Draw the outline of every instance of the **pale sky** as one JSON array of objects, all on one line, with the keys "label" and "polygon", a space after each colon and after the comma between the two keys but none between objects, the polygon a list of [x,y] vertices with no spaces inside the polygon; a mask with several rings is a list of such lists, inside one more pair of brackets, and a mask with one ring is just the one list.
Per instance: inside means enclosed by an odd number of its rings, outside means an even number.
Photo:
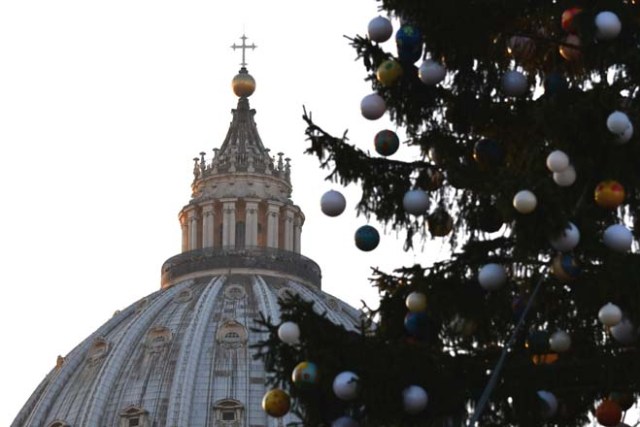
[{"label": "pale sky", "polygon": [[[402,253],[402,242],[394,233],[383,235],[380,247],[371,253],[362,253],[353,246],[354,229],[368,222],[353,211],[360,194],[355,187],[346,191],[348,210],[338,218],[327,218],[319,210],[319,199],[325,191],[342,187],[323,181],[328,172],[319,170],[317,159],[302,153],[306,147],[301,106],[306,105],[320,126],[338,136],[348,127],[351,142],[373,153],[373,137],[378,130],[394,127],[386,118],[370,123],[359,112],[360,99],[371,92],[364,68],[343,35],[365,34],[368,22],[379,13],[374,0],[242,2],[113,0],[109,1],[24,1],[0,2],[0,173],[3,207],[0,211],[0,251],[4,294],[0,301],[1,348],[0,363],[0,425],[8,426],[36,387],[55,364],[57,355],[65,355],[113,314],[159,288],[161,263],[180,251],[180,230],[177,213],[189,201],[193,156],[221,145],[237,101],[229,83],[239,69],[240,53],[229,48],[244,32],[259,48],[247,53],[248,69],[257,81],[257,90],[250,100],[263,142],[275,153],[281,150],[292,159],[293,200],[307,216],[302,235],[302,253],[318,262],[323,271],[323,290],[359,308],[361,298],[375,305],[377,294],[368,281],[371,265],[387,269],[429,260],[428,252]],[[402,148],[396,158],[414,159],[412,154]],[[384,45],[395,54],[393,41]]]}]

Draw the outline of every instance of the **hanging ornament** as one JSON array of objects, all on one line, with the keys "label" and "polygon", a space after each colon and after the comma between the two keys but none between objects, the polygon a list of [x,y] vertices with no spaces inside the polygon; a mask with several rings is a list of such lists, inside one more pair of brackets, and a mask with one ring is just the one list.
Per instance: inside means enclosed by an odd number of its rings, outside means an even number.
[{"label": "hanging ornament", "polygon": [[596,187],[594,196],[596,204],[601,207],[609,209],[614,209],[621,205],[625,198],[625,191],[623,186],[618,181],[612,180],[606,180],[599,183]]},{"label": "hanging ornament", "polygon": [[414,415],[419,413],[425,409],[427,405],[428,401],[428,395],[426,391],[421,387],[416,385],[411,385],[403,390],[403,405],[405,412]]},{"label": "hanging ornament", "polygon": [[290,408],[290,397],[286,392],[280,389],[272,389],[265,394],[262,400],[262,408],[269,416],[277,418],[282,417],[288,413]]},{"label": "hanging ornament", "polygon": [[519,213],[524,214],[528,214],[534,211],[537,205],[537,199],[534,193],[528,190],[524,190],[517,192],[513,199],[513,206]]},{"label": "hanging ornament", "polygon": [[523,36],[511,36],[508,42],[507,51],[512,57],[518,61],[526,62],[534,58],[536,51],[536,44],[534,40],[529,37]]},{"label": "hanging ornament", "polygon": [[494,263],[489,263],[481,268],[478,274],[478,282],[482,288],[488,291],[493,291],[498,289],[503,286],[507,279],[507,275],[504,267],[498,264]]},{"label": "hanging ornament", "polygon": [[501,82],[501,86],[504,93],[508,96],[522,96],[527,92],[528,88],[528,84],[527,79],[524,74],[518,71],[511,70],[506,72],[502,77]]},{"label": "hanging ornament", "polygon": [[292,373],[292,380],[293,384],[300,388],[311,388],[317,385],[319,381],[318,369],[316,364],[312,362],[304,361],[297,364]]},{"label": "hanging ornament", "polygon": [[502,228],[504,221],[502,214],[495,205],[487,202],[483,203],[476,207],[476,216],[477,228],[485,232],[490,233],[497,232]]},{"label": "hanging ornament", "polygon": [[399,146],[399,139],[396,133],[390,130],[382,130],[377,133],[374,139],[374,146],[377,153],[384,156],[390,156],[394,154],[398,150]]},{"label": "hanging ornament", "polygon": [[373,227],[368,225],[364,225],[357,229],[355,235],[355,243],[358,248],[359,249],[366,252],[374,250],[378,246],[380,239],[378,231]]},{"label": "hanging ornament", "polygon": [[427,167],[420,172],[416,180],[415,186],[420,188],[426,191],[434,191],[440,188],[444,181],[444,176],[442,172],[435,168]]},{"label": "hanging ornament", "polygon": [[384,100],[381,96],[376,93],[372,93],[364,97],[361,102],[361,112],[364,117],[369,120],[376,120],[383,116],[386,110],[386,104]]},{"label": "hanging ornament", "polygon": [[609,394],[609,399],[617,403],[623,411],[627,411],[632,407],[635,402],[635,398],[634,398],[633,394],[624,392],[613,392]]},{"label": "hanging ornament", "polygon": [[565,60],[570,61],[578,61],[581,57],[581,49],[580,51],[581,43],[580,38],[574,34],[570,34],[563,40],[563,44],[559,45],[559,53]]},{"label": "hanging ornament", "polygon": [[595,19],[596,33],[596,37],[600,40],[612,40],[616,38],[621,31],[622,24],[621,24],[620,20],[616,14],[610,11],[604,11],[597,14]]},{"label": "hanging ornament", "polygon": [[400,62],[413,64],[422,56],[422,36],[419,30],[414,26],[410,24],[403,24],[396,33],[396,43],[398,55]]},{"label": "hanging ornament", "polygon": [[623,345],[630,345],[636,342],[638,336],[634,326],[631,321],[627,317],[623,317],[621,321],[617,324],[611,327],[610,330],[611,334],[615,340],[619,343]]},{"label": "hanging ornament", "polygon": [[545,78],[543,83],[545,92],[545,95],[553,96],[561,94],[567,92],[569,87],[567,80],[562,73],[554,72],[550,72]]},{"label": "hanging ornament", "polygon": [[429,319],[425,311],[418,311],[416,312],[409,312],[405,315],[404,322],[404,326],[406,331],[408,335],[416,339],[421,340],[428,340],[430,331],[429,328]]},{"label": "hanging ornament", "polygon": [[378,68],[376,74],[377,79],[382,85],[387,87],[396,84],[402,75],[403,71],[402,67],[399,62],[392,60],[385,60]]},{"label": "hanging ornament", "polygon": [[619,224],[615,224],[606,228],[603,235],[603,241],[606,246],[618,252],[626,252],[630,250],[633,239],[631,231],[626,226]]},{"label": "hanging ornament", "polygon": [[427,298],[425,294],[421,292],[413,291],[406,297],[405,302],[406,306],[410,312],[421,312],[426,310],[427,304]]},{"label": "hanging ornament", "polygon": [[320,201],[321,211],[326,215],[331,217],[335,217],[339,215],[344,212],[346,205],[346,200],[342,193],[333,190],[329,190],[323,194]]},{"label": "hanging ornament", "polygon": [[542,354],[550,352],[550,336],[548,331],[542,330],[533,330],[529,332],[525,345],[532,354]]},{"label": "hanging ornament", "polygon": [[603,323],[605,326],[612,327],[620,323],[622,318],[622,312],[620,308],[616,305],[610,302],[601,307],[598,313],[598,317],[601,323]]},{"label": "hanging ornament", "polygon": [[556,413],[558,409],[558,401],[555,395],[548,391],[544,390],[540,390],[536,393],[541,400],[542,404],[542,408],[541,413],[542,417],[547,419],[553,417]]},{"label": "hanging ornament", "polygon": [[428,229],[432,236],[437,237],[443,237],[447,235],[452,231],[453,227],[453,219],[447,211],[442,207],[438,207],[427,217]]},{"label": "hanging ornament", "polygon": [[505,157],[505,153],[503,147],[498,141],[491,139],[483,138],[475,143],[473,151],[473,157],[482,170],[492,169],[502,165]]},{"label": "hanging ornament", "polygon": [[577,177],[575,169],[571,164],[567,168],[560,172],[553,172],[553,179],[556,184],[562,187],[567,187],[573,185]]},{"label": "hanging ornament", "polygon": [[566,332],[562,330],[557,330],[559,331],[554,332],[549,339],[549,347],[551,351],[559,353],[565,352],[569,350],[571,346],[571,339],[570,335]]},{"label": "hanging ornament", "polygon": [[599,423],[604,426],[609,427],[617,427],[622,419],[622,410],[619,404],[613,400],[605,399],[600,404],[596,409],[596,417]]},{"label": "hanging ornament", "polygon": [[290,345],[294,345],[299,343],[300,333],[300,329],[296,322],[286,321],[281,324],[278,329],[277,334],[281,341],[285,343]]},{"label": "hanging ornament", "polygon": [[334,378],[333,385],[333,392],[339,399],[344,400],[352,400],[356,398],[358,393],[359,385],[359,377],[355,373],[348,371],[344,371],[339,374]]},{"label": "hanging ornament", "polygon": [[446,74],[446,68],[439,63],[435,61],[429,59],[424,61],[419,68],[418,74],[422,82],[427,85],[435,85],[441,82],[445,78]]},{"label": "hanging ornament", "polygon": [[547,156],[546,163],[547,167],[551,172],[558,173],[563,171],[567,169],[570,165],[570,161],[568,155],[564,152],[560,150],[554,150]]},{"label": "hanging ornament", "polygon": [[570,251],[575,248],[578,244],[580,240],[580,233],[576,226],[572,223],[570,221],[567,226],[560,235],[551,239],[550,243],[553,248],[558,251],[562,252],[566,252]]},{"label": "hanging ornament", "polygon": [[369,38],[373,41],[380,43],[382,43],[390,39],[393,32],[392,24],[389,19],[379,16],[370,21],[368,25],[368,30]]},{"label": "hanging ornament", "polygon": [[626,130],[614,140],[614,144],[619,145],[624,144],[630,141],[633,136],[634,132],[634,128],[632,123],[630,123]]},{"label": "hanging ornament", "polygon": [[624,135],[625,132],[632,124],[628,116],[623,112],[619,111],[615,111],[608,116],[606,124],[609,131],[615,135],[620,136]]},{"label": "hanging ornament", "polygon": [[561,26],[564,31],[571,33],[575,33],[577,30],[577,26],[575,22],[575,18],[582,12],[582,8],[577,7],[573,7],[564,11],[561,16]]},{"label": "hanging ornament", "polygon": [[424,191],[420,189],[415,189],[406,192],[403,198],[403,207],[406,212],[413,215],[424,215],[429,207],[429,198],[428,194]]},{"label": "hanging ornament", "polygon": [[551,269],[552,274],[559,280],[566,282],[575,280],[581,274],[581,269],[576,259],[573,255],[566,253],[560,253],[555,256],[552,262]]},{"label": "hanging ornament", "polygon": [[331,427],[359,427],[359,423],[352,418],[347,416],[343,416],[339,418],[338,418],[332,422]]}]

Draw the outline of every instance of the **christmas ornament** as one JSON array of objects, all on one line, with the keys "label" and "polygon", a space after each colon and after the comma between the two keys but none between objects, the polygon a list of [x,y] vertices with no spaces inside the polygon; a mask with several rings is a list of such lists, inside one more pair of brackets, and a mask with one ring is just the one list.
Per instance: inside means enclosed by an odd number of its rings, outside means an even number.
[{"label": "christmas ornament", "polygon": [[534,193],[528,190],[524,190],[517,192],[513,199],[513,206],[519,213],[524,214],[528,214],[534,211],[537,205],[537,199]]},{"label": "christmas ornament", "polygon": [[566,252],[570,251],[575,248],[578,244],[580,240],[580,233],[576,226],[573,223],[569,222],[567,226],[561,233],[561,234],[551,239],[550,243],[553,248],[558,251],[562,252]]},{"label": "christmas ornament", "polygon": [[557,330],[559,331],[554,332],[549,339],[549,347],[551,351],[560,353],[565,352],[569,350],[571,346],[571,339],[570,335],[566,332],[562,330]]},{"label": "christmas ornament", "polygon": [[300,331],[299,326],[295,322],[287,321],[281,324],[278,329],[277,334],[281,341],[285,343],[290,345],[294,345],[299,343]]},{"label": "christmas ornament", "polygon": [[512,36],[508,41],[507,52],[515,59],[519,61],[527,61],[532,59],[535,55],[536,48],[536,44],[534,40],[529,37],[523,36]]},{"label": "christmas ornament", "polygon": [[419,77],[424,84],[429,85],[435,85],[441,82],[445,78],[446,74],[446,68],[437,62],[432,60],[426,60],[420,65],[418,73]]},{"label": "christmas ornament", "polygon": [[597,14],[595,19],[596,33],[596,37],[600,40],[612,40],[616,38],[619,34],[621,30],[622,25],[618,16],[614,13],[610,11],[604,11]]},{"label": "christmas ornament", "polygon": [[405,302],[406,306],[410,312],[421,312],[426,310],[427,302],[427,298],[425,294],[421,292],[413,291],[406,297]]},{"label": "christmas ornament", "polygon": [[623,203],[625,196],[625,191],[623,186],[618,182],[614,180],[607,180],[599,183],[596,187],[594,196],[596,204],[601,207],[609,209],[615,209]]},{"label": "christmas ornament", "polygon": [[551,267],[551,272],[558,280],[565,281],[571,281],[576,279],[580,274],[581,270],[577,261],[573,255],[566,253],[560,253],[554,257]]},{"label": "christmas ornament", "polygon": [[527,79],[524,74],[518,71],[507,71],[502,77],[501,82],[501,86],[504,93],[508,96],[519,96],[523,95],[527,92],[528,88],[528,84]]},{"label": "christmas ornament", "polygon": [[453,219],[446,210],[442,207],[437,207],[427,218],[429,232],[435,237],[443,237],[447,235],[452,231],[453,227]]},{"label": "christmas ornament", "polygon": [[364,117],[369,120],[376,120],[383,116],[386,110],[386,104],[384,100],[381,96],[376,93],[372,93],[364,97],[361,102],[361,112]]},{"label": "christmas ornament", "polygon": [[422,51],[422,36],[419,30],[414,26],[410,24],[403,24],[396,33],[396,43],[399,60],[404,63],[414,63],[421,57]]},{"label": "christmas ornament", "polygon": [[561,26],[564,31],[571,33],[577,32],[577,27],[574,20],[575,20],[576,16],[582,12],[582,8],[577,7],[573,7],[564,11],[561,16]]},{"label": "christmas ornament", "polygon": [[403,198],[403,207],[406,212],[413,215],[421,215],[425,213],[429,207],[429,198],[428,194],[424,191],[420,189],[410,190],[411,191],[406,192]]},{"label": "christmas ornament", "polygon": [[633,239],[631,231],[623,225],[619,224],[615,224],[606,228],[603,235],[603,241],[606,246],[618,252],[625,252],[630,250]]},{"label": "christmas ornament", "polygon": [[580,51],[581,43],[580,38],[574,34],[570,34],[563,40],[563,44],[559,45],[559,53],[565,60],[570,61],[578,61],[581,57],[581,49]]},{"label": "christmas ornament", "polygon": [[563,187],[567,187],[573,185],[576,179],[576,173],[575,169],[571,164],[567,168],[560,172],[553,172],[553,179],[556,184]]},{"label": "christmas ornament", "polygon": [[629,142],[629,141],[632,137],[634,132],[634,128],[632,123],[630,123],[626,130],[621,135],[617,136],[615,140],[614,141],[615,144],[623,144]]},{"label": "christmas ornament", "polygon": [[479,272],[478,277],[478,282],[482,288],[488,291],[493,291],[499,289],[506,282],[507,278],[506,272],[503,266],[493,263],[489,263],[482,267]]},{"label": "christmas ornament", "polygon": [[529,332],[526,343],[526,346],[531,353],[536,354],[542,354],[550,352],[550,335],[547,331],[543,330],[533,330]]},{"label": "christmas ornament", "polygon": [[282,417],[288,413],[290,408],[290,397],[286,392],[280,389],[272,389],[265,394],[262,400],[262,408],[269,416],[277,418]]},{"label": "christmas ornament", "polygon": [[403,73],[402,66],[397,61],[393,60],[385,60],[378,68],[376,74],[377,80],[384,86],[392,86],[399,80]]},{"label": "christmas ornament", "polygon": [[429,167],[422,170],[419,174],[416,180],[416,186],[426,191],[434,191],[438,189],[442,186],[444,179],[443,173],[436,169]]},{"label": "christmas ornament", "polygon": [[292,372],[292,381],[295,386],[302,388],[310,388],[318,384],[319,378],[318,373],[318,369],[315,363],[305,361],[300,363],[296,366]]},{"label": "christmas ornament", "polygon": [[476,215],[477,227],[484,232],[491,233],[499,231],[502,227],[504,223],[503,216],[496,206],[488,202],[482,204],[476,208]]},{"label": "christmas ornament", "polygon": [[609,394],[609,399],[617,403],[623,411],[625,411],[631,408],[635,402],[634,396],[630,393],[620,392],[613,392]]},{"label": "christmas ornament", "polygon": [[619,136],[623,135],[626,130],[631,126],[631,122],[628,117],[624,112],[619,111],[615,111],[608,116],[606,124],[610,132],[614,134]]},{"label": "christmas ornament", "polygon": [[548,391],[544,390],[540,390],[536,393],[541,400],[543,404],[541,415],[545,418],[549,418],[553,417],[556,413],[558,409],[558,401],[555,395]]},{"label": "christmas ornament", "polygon": [[345,210],[346,204],[346,199],[339,191],[330,190],[323,194],[320,201],[321,210],[324,214],[331,217],[335,217],[341,214]]},{"label": "christmas ornament", "polygon": [[421,387],[416,385],[411,385],[403,390],[403,405],[405,412],[414,415],[419,413],[425,409],[427,405],[428,401],[428,395],[426,391]]},{"label": "christmas ornament", "polygon": [[408,335],[414,338],[421,340],[427,340],[430,332],[429,327],[429,319],[425,311],[419,311],[415,312],[409,312],[405,315],[404,322],[404,326],[406,331]]},{"label": "christmas ornament", "polygon": [[554,150],[547,156],[546,163],[548,169],[552,172],[561,172],[565,170],[570,166],[570,162],[569,158],[567,154],[560,150]]},{"label": "christmas ornament", "polygon": [[390,130],[382,130],[377,133],[374,139],[374,144],[376,152],[381,155],[385,156],[389,156],[394,154],[398,150],[399,146],[399,139],[396,133]]},{"label": "christmas ornament", "polygon": [[473,153],[474,160],[477,162],[481,169],[491,169],[499,166],[503,163],[505,156],[504,150],[501,144],[495,140],[484,138],[476,142],[474,146]]},{"label": "christmas ornament", "polygon": [[622,312],[618,306],[610,302],[601,307],[598,313],[598,318],[605,326],[612,327],[620,323],[622,318]]},{"label": "christmas ornament", "polygon": [[370,21],[368,25],[368,30],[369,38],[373,41],[380,43],[387,41],[391,36],[393,32],[392,24],[389,19],[385,18],[381,16],[378,16]]},{"label": "christmas ornament", "polygon": [[627,317],[623,317],[621,321],[615,325],[610,328],[611,334],[615,340],[619,343],[623,345],[630,345],[634,343],[638,339],[637,333],[634,326],[631,321]]},{"label": "christmas ornament", "polygon": [[368,225],[364,225],[357,229],[355,235],[355,243],[358,248],[359,249],[366,252],[374,250],[378,246],[380,239],[378,231],[373,227]]},{"label": "christmas ornament", "polygon": [[339,374],[334,378],[333,385],[333,392],[339,399],[344,400],[352,400],[357,397],[358,391],[359,377],[355,373],[348,371],[344,371]]},{"label": "christmas ornament", "polygon": [[619,404],[613,400],[605,399],[600,404],[596,409],[596,417],[599,423],[604,426],[609,427],[616,427],[620,422],[622,418],[622,410]]},{"label": "christmas ornament", "polygon": [[561,73],[555,72],[550,72],[545,78],[543,84],[546,95],[552,96],[567,92],[569,86],[567,81],[565,77]]},{"label": "christmas ornament", "polygon": [[332,422],[331,427],[359,427],[359,423],[352,418],[347,416],[344,416],[337,419]]}]

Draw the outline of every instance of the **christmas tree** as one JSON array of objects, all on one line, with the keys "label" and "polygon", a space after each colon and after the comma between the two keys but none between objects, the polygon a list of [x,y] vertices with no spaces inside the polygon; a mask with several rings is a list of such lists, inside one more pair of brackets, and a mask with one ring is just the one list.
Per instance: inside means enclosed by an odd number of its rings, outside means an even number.
[{"label": "christmas tree", "polygon": [[[357,149],[344,137],[335,137],[324,131],[305,110],[310,154],[317,156],[333,181],[363,187],[357,210],[405,233],[408,247],[416,236],[451,241],[451,255],[432,265],[401,266],[394,272],[375,271],[373,281],[380,293],[380,306],[365,311],[360,333],[345,331],[314,311],[312,304],[294,296],[281,301],[284,325],[265,319],[260,328],[269,332],[259,355],[273,375],[273,386],[291,395],[293,408],[306,426],[538,426],[542,425],[581,426],[592,420],[609,427],[637,417],[624,418],[640,392],[640,360],[637,341],[640,318],[640,261],[637,240],[640,228],[640,143],[633,126],[640,114],[640,5],[634,0],[448,0],[382,0],[381,8],[392,20],[380,16],[371,21],[366,35],[350,38],[374,91],[361,101],[362,115],[372,121],[386,113],[408,135],[403,144],[420,148],[421,160],[408,163],[392,159],[399,141],[393,131],[382,131],[375,137],[376,156]],[[365,251],[376,247],[378,234],[368,228],[356,234],[356,244]],[[326,214],[335,215],[342,210],[340,194],[327,194],[322,203]],[[397,51],[385,51],[379,44],[395,36]]]}]

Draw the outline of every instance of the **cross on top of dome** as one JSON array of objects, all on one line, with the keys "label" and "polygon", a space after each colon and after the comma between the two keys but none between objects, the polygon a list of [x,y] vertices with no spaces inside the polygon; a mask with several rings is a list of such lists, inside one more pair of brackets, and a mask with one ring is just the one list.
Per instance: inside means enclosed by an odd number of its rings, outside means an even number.
[{"label": "cross on top of dome", "polygon": [[242,45],[238,45],[234,43],[231,47],[234,51],[237,49],[242,49],[242,61],[240,64],[244,69],[247,65],[245,56],[246,50],[246,49],[250,49],[254,50],[257,46],[253,43],[251,45],[247,45],[245,41],[249,38],[243,33],[244,34],[240,37],[242,41]]}]

